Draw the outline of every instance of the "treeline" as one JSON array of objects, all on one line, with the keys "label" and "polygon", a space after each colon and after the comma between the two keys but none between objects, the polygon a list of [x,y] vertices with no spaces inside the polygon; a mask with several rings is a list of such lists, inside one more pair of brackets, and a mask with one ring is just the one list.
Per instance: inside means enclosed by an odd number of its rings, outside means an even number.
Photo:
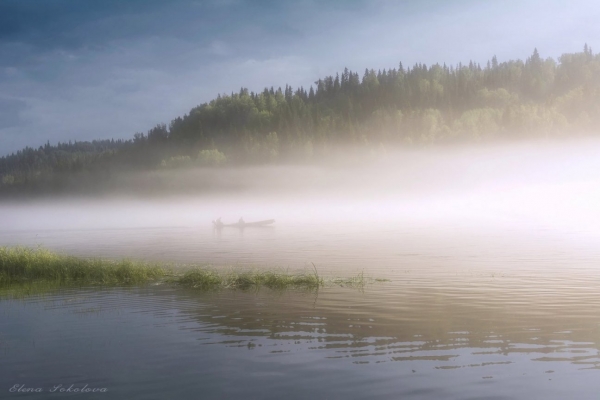
[{"label": "treeline", "polygon": [[483,66],[472,62],[455,66],[417,64],[406,69],[402,64],[390,70],[366,70],[361,74],[345,69],[342,73],[320,79],[310,88],[268,88],[256,93],[243,88],[237,93],[224,95],[192,109],[187,115],[175,119],[168,125],[159,125],[145,134],[137,132],[131,140],[80,142],[52,146],[48,144],[37,149],[28,148],[0,159],[1,188],[39,183],[58,187],[65,177],[83,173],[108,174],[130,169],[173,168],[188,165],[264,162],[302,158],[308,159],[326,156],[328,150],[342,143],[375,148],[390,145],[418,145],[519,137],[566,135],[576,132],[595,132],[600,125],[600,58],[586,45],[583,52],[563,55],[557,60],[541,57],[536,49],[526,60],[498,61],[495,57]]}]

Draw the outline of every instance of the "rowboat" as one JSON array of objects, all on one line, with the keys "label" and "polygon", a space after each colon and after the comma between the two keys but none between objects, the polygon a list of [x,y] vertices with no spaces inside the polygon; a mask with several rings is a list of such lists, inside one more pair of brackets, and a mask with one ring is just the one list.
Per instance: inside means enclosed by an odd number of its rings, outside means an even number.
[{"label": "rowboat", "polygon": [[268,220],[264,220],[252,222],[241,222],[230,224],[223,224],[220,220],[214,221],[213,222],[214,227],[218,228],[225,227],[235,227],[239,228],[252,227],[256,227],[267,226],[272,224],[276,221],[274,219],[270,219]]}]

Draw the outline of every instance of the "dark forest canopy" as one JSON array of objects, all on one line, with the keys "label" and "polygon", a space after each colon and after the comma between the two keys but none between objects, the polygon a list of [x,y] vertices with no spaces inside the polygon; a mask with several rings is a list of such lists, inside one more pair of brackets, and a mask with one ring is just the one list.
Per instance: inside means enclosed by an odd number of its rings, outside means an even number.
[{"label": "dark forest canopy", "polygon": [[455,66],[417,64],[412,67],[399,66],[388,70],[366,70],[361,74],[346,69],[341,73],[318,80],[309,88],[268,88],[256,93],[243,88],[237,93],[226,94],[194,108],[186,115],[174,119],[169,125],[159,125],[144,134],[136,133],[131,140],[106,140],[45,145],[37,149],[27,148],[0,159],[0,191],[37,186],[39,190],[60,189],[66,178],[80,174],[106,176],[126,170],[144,170],[187,166],[268,162],[319,158],[327,155],[327,150],[343,143],[373,148],[391,145],[407,146],[539,136],[565,136],[579,132],[593,133],[600,127],[600,58],[586,45],[583,52],[563,55],[557,60],[541,57],[536,49],[526,60],[498,61],[495,57],[483,66],[472,62]]}]

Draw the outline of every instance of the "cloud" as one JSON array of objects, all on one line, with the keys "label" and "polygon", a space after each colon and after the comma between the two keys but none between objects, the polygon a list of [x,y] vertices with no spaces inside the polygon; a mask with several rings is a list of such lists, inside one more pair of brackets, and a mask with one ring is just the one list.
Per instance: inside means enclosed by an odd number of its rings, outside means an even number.
[{"label": "cloud", "polygon": [[38,146],[46,142],[103,138],[129,138],[137,131],[146,131],[158,123],[169,121],[221,93],[237,92],[242,85],[255,92],[271,86],[310,86],[315,80],[348,67],[361,73],[366,67],[378,69],[397,67],[401,60],[407,67],[417,62],[454,64],[471,60],[483,63],[496,54],[500,60],[528,57],[536,46],[542,55],[555,57],[564,52],[580,51],[585,41],[595,49],[600,49],[600,4],[583,0],[567,5],[559,1],[531,0],[517,3],[461,1],[457,2],[387,1],[318,2],[314,1],[172,1],[67,1],[4,0],[0,6],[0,92],[4,103],[0,103],[0,156],[26,146]]},{"label": "cloud", "polygon": [[27,108],[27,102],[17,99],[6,98],[0,97],[0,129],[12,127],[19,125],[22,121],[21,115]]},{"label": "cloud", "polygon": [[233,54],[229,46],[225,43],[221,41],[217,40],[214,40],[210,45],[210,52],[216,55],[221,56],[225,56]]}]

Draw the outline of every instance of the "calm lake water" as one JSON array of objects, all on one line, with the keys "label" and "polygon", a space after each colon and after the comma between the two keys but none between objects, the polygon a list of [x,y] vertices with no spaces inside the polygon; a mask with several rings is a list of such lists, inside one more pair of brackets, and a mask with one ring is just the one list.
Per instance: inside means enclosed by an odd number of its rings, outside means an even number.
[{"label": "calm lake water", "polygon": [[[362,272],[369,277],[389,279],[358,289],[331,285],[317,291],[223,291],[204,293],[161,285],[133,288],[83,288],[63,290],[20,300],[0,299],[0,398],[62,398],[70,393],[50,392],[56,385],[107,389],[107,393],[78,393],[79,397],[105,399],[269,398],[536,399],[594,399],[600,397],[600,235],[597,176],[574,181],[577,169],[556,179],[512,180],[505,174],[489,184],[474,177],[457,192],[412,186],[409,194],[400,189],[374,190],[351,191],[335,187],[325,194],[318,190],[286,193],[260,191],[176,199],[31,202],[0,205],[0,245],[38,246],[85,257],[125,257],[181,264],[210,263],[220,268],[268,267],[301,270],[316,265],[321,275],[347,277]],[[210,220],[222,216],[224,222],[276,218],[273,227],[213,230]],[[9,392],[15,385],[42,389],[43,393]],[[306,170],[298,175],[310,180],[319,174]]]}]

